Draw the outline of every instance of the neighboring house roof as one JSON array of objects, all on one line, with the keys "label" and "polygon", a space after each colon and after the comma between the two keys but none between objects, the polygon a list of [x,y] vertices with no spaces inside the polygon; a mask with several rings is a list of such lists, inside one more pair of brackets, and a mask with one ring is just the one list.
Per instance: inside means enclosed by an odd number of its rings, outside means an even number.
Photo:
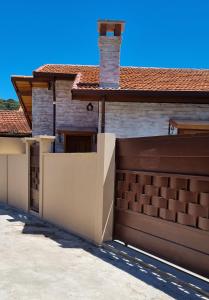
[{"label": "neighboring house roof", "polygon": [[[205,91],[209,92],[209,70],[193,69],[152,68],[135,67],[120,67],[120,89],[123,90],[155,91]],[[75,83],[73,88],[82,89],[101,89],[99,86],[99,66],[63,65],[48,64],[40,67],[34,71],[34,76],[42,74],[40,73],[51,74],[71,74],[77,75],[76,85]]]},{"label": "neighboring house roof", "polygon": [[31,134],[31,130],[29,126],[25,116],[23,112],[19,110],[1,110],[0,113],[0,136],[28,136]]}]

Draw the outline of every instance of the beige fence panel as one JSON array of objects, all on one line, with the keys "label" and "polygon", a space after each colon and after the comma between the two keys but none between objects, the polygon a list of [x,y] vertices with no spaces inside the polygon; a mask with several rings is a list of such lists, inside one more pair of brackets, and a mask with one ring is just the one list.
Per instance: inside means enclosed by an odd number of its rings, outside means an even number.
[{"label": "beige fence panel", "polygon": [[7,203],[7,155],[4,155],[0,154],[0,202]]},{"label": "beige fence panel", "polygon": [[42,213],[43,218],[81,236],[99,244],[106,239],[111,239],[112,235],[113,217],[114,183],[114,166],[115,162],[114,158],[115,136],[111,134],[98,134],[98,153],[78,153],[73,154],[67,153],[43,154],[42,168],[43,172],[42,176],[43,180],[42,185],[42,204],[43,206]]},{"label": "beige fence panel", "polygon": [[25,153],[25,144],[23,143],[21,138],[14,138],[4,137],[0,137],[0,154],[12,154]]},{"label": "beige fence panel", "polygon": [[15,207],[22,209],[25,211],[28,211],[28,198],[29,193],[28,189],[29,185],[28,166],[28,156],[25,154],[19,154],[15,155],[8,155],[8,204]]},{"label": "beige fence panel", "polygon": [[95,207],[96,201],[96,162],[96,154],[91,153],[87,154],[44,154],[43,202],[43,218],[48,220],[85,237],[93,236],[94,232],[94,221],[92,207]]},{"label": "beige fence panel", "polygon": [[[17,164],[14,164],[12,167],[10,162],[11,175],[16,174],[17,179],[10,182],[9,171],[8,173],[9,162],[9,158],[12,154],[15,157],[22,157],[26,151],[26,147],[21,138],[0,137],[0,202],[6,203],[10,202],[9,198],[12,194],[7,192],[11,189],[11,185],[13,185],[12,189],[17,186],[16,182],[21,181],[21,183],[18,188],[16,192],[18,196],[18,194],[22,184],[23,184],[24,180],[22,182],[22,165],[18,166],[18,170],[17,168],[16,170]],[[21,204],[20,206],[17,207],[21,207]],[[25,186],[24,189],[25,191]]]},{"label": "beige fence panel", "polygon": [[97,152],[93,153],[49,153],[54,137],[42,136],[25,139],[25,144],[21,142],[23,146],[15,148],[16,142],[14,144],[15,151],[23,151],[22,154],[16,154],[0,155],[0,200],[25,211],[29,211],[30,189],[30,144],[36,141],[40,143],[40,171],[39,204],[39,216],[70,231],[98,244],[105,240],[112,238],[113,218],[114,185],[115,163],[115,136],[112,134],[98,134]]}]

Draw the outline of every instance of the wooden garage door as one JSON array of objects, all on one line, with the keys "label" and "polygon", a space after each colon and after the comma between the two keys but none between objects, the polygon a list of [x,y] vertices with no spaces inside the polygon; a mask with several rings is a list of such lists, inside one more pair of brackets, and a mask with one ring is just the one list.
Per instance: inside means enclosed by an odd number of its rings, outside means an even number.
[{"label": "wooden garage door", "polygon": [[193,136],[172,136],[130,139],[118,139],[116,145],[116,192],[114,230],[114,238],[134,246],[177,264],[205,276],[209,277],[209,135]]}]

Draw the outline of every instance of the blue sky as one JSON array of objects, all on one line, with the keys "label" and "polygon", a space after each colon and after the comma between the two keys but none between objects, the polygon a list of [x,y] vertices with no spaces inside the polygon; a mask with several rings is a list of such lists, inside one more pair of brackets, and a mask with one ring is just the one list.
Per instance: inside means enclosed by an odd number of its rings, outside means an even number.
[{"label": "blue sky", "polygon": [[31,75],[32,71],[43,64],[52,63],[75,64],[99,64],[96,20],[101,19],[121,19],[126,21],[126,26],[123,38],[121,53],[121,65],[164,67],[174,67],[209,68],[209,0],[132,0],[80,1],[61,0],[57,1],[51,0],[38,0],[34,1],[28,0],[8,0],[0,2],[0,98],[17,98],[10,81],[10,75]]}]

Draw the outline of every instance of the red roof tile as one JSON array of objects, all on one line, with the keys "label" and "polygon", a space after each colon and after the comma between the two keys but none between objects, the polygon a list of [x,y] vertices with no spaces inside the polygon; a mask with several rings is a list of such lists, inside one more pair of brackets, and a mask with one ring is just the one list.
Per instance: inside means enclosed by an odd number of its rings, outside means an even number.
[{"label": "red roof tile", "polygon": [[23,112],[22,111],[12,110],[1,110],[0,113],[0,135],[3,134],[7,135],[6,134],[14,136],[19,135],[28,135],[32,132],[31,131],[25,116]]},{"label": "red roof tile", "polygon": [[[125,90],[154,91],[200,91],[209,92],[209,70],[199,69],[189,69],[155,68],[131,67],[121,67],[120,80],[120,89]],[[34,75],[42,73],[53,73],[77,75],[73,88],[80,89],[99,89],[99,66],[66,65],[62,65],[48,64],[40,67],[34,71]]]}]

